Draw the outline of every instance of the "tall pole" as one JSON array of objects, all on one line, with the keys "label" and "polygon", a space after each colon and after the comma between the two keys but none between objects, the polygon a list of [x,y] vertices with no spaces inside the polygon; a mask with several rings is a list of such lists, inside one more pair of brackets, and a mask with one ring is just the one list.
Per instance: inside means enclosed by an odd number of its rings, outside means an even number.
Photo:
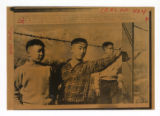
[{"label": "tall pole", "polygon": [[133,104],[134,102],[134,23],[132,21],[132,40],[131,38],[132,42],[132,100],[131,100]]}]

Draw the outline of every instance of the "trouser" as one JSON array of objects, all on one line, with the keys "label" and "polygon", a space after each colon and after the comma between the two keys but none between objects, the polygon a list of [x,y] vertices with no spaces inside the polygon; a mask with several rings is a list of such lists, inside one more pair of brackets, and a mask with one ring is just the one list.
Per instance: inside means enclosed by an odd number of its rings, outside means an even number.
[{"label": "trouser", "polygon": [[118,84],[117,80],[100,80],[100,96],[98,100],[98,103],[103,104],[112,104],[110,103],[115,104],[113,103],[118,103],[118,97],[121,97],[117,95],[120,93],[120,92],[118,88]]}]

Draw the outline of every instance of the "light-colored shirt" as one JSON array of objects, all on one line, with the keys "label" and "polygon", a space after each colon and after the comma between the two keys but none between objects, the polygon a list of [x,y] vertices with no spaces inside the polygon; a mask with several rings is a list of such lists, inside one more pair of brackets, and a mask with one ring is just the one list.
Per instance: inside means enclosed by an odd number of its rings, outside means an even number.
[{"label": "light-colored shirt", "polygon": [[53,100],[50,97],[50,91],[49,93],[50,86],[49,88],[50,79],[52,74],[51,73],[51,67],[49,66],[45,66],[38,64],[31,64],[30,62],[26,62],[25,64],[19,67],[15,70],[15,84],[14,82],[15,88],[15,97],[20,101],[24,104],[41,104],[39,105],[51,104],[49,103]]},{"label": "light-colored shirt", "polygon": [[122,66],[122,57],[121,55],[118,59],[105,69],[103,71],[95,73],[92,73],[91,77],[92,77],[94,81],[93,85],[95,89],[99,89],[99,82],[100,78],[102,80],[117,80],[118,77],[117,76],[118,71]]},{"label": "light-colored shirt", "polygon": [[122,56],[119,57],[119,58],[108,67],[104,70],[100,72],[99,73],[100,78],[103,80],[116,80],[117,79],[117,75],[118,71],[122,66]]}]

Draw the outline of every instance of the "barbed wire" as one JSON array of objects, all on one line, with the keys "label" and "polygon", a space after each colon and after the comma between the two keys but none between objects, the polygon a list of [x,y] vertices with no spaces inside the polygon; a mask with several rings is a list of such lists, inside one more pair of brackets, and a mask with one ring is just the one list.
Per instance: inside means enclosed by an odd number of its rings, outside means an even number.
[{"label": "barbed wire", "polygon": [[148,30],[136,25],[133,26],[144,31],[148,31]]},{"label": "barbed wire", "polygon": [[[57,41],[66,43],[64,42],[68,43],[71,43],[71,41],[58,39],[47,37],[34,35],[32,34],[27,34],[18,32],[14,32],[14,34],[21,35],[22,36],[26,36],[35,38],[44,39]],[[90,46],[98,47],[102,47],[103,46],[91,44],[87,44]]]}]

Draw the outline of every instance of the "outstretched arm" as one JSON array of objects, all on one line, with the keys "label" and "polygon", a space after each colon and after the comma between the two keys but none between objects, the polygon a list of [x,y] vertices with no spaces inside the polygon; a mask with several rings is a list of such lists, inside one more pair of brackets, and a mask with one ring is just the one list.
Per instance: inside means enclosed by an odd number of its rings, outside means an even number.
[{"label": "outstretched arm", "polygon": [[108,67],[108,66],[114,62],[121,56],[121,52],[117,55],[111,56],[101,59],[93,61],[88,61],[83,64],[82,72],[85,73],[90,73],[99,72],[103,70]]}]

